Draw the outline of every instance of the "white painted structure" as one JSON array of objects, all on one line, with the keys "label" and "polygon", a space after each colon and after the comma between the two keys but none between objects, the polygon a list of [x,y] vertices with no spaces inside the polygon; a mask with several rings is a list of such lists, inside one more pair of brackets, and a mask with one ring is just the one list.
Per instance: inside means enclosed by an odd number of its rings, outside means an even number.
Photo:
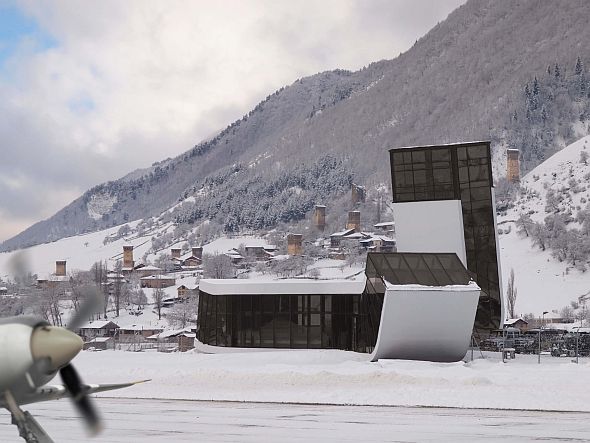
[{"label": "white painted structure", "polygon": [[442,253],[456,253],[463,264],[467,268],[462,209],[460,200],[440,200],[436,201],[410,202],[393,203],[393,208],[396,230],[397,252]]},{"label": "white painted structure", "polygon": [[480,289],[474,281],[467,285],[435,286],[409,285],[392,285],[385,282],[386,286],[379,330],[376,344],[370,360],[375,361],[381,358],[452,362],[461,360],[467,353],[480,293]]}]

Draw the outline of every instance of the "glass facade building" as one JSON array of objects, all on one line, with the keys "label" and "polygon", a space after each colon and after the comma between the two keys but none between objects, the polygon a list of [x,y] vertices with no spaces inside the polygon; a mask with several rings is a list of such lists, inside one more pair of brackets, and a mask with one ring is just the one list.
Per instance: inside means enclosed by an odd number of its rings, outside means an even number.
[{"label": "glass facade building", "polygon": [[223,293],[212,294],[200,289],[199,294],[199,326],[197,337],[202,343],[214,346],[309,349],[337,349],[352,350],[356,339],[355,334],[359,299],[363,288],[356,285],[356,293],[313,293],[313,286],[307,294],[297,293],[289,294],[289,281],[279,282],[282,287],[281,293],[272,293],[276,283],[270,283],[256,294],[239,292],[240,288]]},{"label": "glass facade building", "polygon": [[331,281],[309,282],[306,295],[296,287],[299,282],[287,281],[262,283],[234,280],[234,284],[219,282],[220,291],[212,286],[208,293],[205,280],[199,291],[199,326],[197,337],[202,343],[215,346],[253,348],[332,349],[352,350],[369,353],[373,351],[378,335],[385,292],[385,282],[398,285],[413,284],[431,286],[464,285],[469,283],[471,277],[455,253],[376,253],[370,252],[367,258],[365,286],[362,282],[345,282],[350,290],[343,289],[342,282],[334,282],[334,293],[329,293]]},{"label": "glass facade building", "polygon": [[393,197],[394,203],[442,200],[460,200],[462,209],[467,267],[482,290],[475,321],[474,332],[484,335],[501,326],[502,307],[496,236],[496,230],[490,148],[490,142],[473,142],[458,144],[391,149],[390,153]]}]

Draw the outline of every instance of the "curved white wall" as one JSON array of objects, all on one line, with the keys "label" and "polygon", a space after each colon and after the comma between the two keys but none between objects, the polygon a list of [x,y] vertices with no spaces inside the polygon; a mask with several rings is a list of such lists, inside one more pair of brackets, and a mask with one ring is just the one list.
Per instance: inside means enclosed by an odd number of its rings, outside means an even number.
[{"label": "curved white wall", "polygon": [[436,287],[416,285],[389,285],[385,293],[377,342],[370,361],[381,359],[398,359],[421,360],[440,362],[452,362],[461,360],[465,355],[469,345],[481,288],[474,283],[467,285],[459,285]]}]

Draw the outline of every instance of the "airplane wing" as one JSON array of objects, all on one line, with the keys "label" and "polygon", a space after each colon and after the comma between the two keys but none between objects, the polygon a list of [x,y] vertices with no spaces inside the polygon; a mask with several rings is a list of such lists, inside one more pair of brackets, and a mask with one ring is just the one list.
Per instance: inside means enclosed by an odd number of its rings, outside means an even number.
[{"label": "airplane wing", "polygon": [[[60,399],[70,396],[66,388],[62,385],[46,385],[36,389],[34,392],[20,395],[17,400],[19,405],[24,405],[34,403]],[[141,381],[117,384],[86,384],[82,386],[84,393],[88,395],[96,393],[120,389],[132,386],[138,384],[150,381],[151,380],[143,380]],[[0,396],[0,407],[4,407],[2,398]]]}]

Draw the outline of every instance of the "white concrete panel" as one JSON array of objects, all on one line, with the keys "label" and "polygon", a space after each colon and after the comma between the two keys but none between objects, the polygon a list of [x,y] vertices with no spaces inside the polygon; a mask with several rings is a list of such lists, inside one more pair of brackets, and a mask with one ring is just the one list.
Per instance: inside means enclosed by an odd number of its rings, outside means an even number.
[{"label": "white concrete panel", "polygon": [[407,202],[393,204],[393,211],[396,230],[397,252],[429,252],[456,253],[463,264],[467,268],[462,212],[460,200],[443,200],[441,201]]},{"label": "white concrete panel", "polygon": [[501,266],[500,253],[499,236],[497,230],[497,219],[495,193],[495,189],[491,187],[492,207],[494,208],[493,215],[495,234],[494,232],[495,237],[496,253],[498,273],[498,277],[500,292],[501,314],[501,321],[500,328],[503,328],[505,317],[506,319],[505,309],[504,292],[502,278],[502,271]]},{"label": "white concrete panel", "polygon": [[378,336],[375,348],[371,356],[371,361],[382,359],[397,359],[422,360],[440,362],[452,362],[461,360],[465,355],[469,345],[480,293],[480,288],[473,282],[468,285],[458,285],[435,287],[416,285],[389,285],[385,293]]}]

